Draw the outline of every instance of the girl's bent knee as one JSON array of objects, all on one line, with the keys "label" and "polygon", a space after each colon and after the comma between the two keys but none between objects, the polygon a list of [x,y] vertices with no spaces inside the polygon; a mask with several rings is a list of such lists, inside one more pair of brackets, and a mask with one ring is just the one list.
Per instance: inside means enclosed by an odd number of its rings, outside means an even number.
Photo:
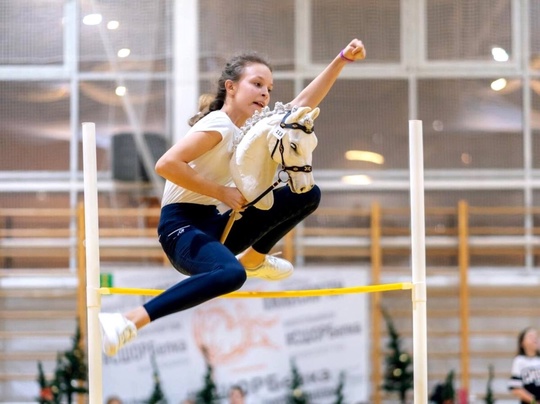
[{"label": "girl's bent knee", "polygon": [[320,188],[316,185],[314,185],[314,186],[309,192],[311,199],[315,205],[316,206],[318,206],[321,200],[321,192]]},{"label": "girl's bent knee", "polygon": [[247,277],[245,270],[239,262],[234,265],[229,265],[224,268],[223,273],[223,284],[226,290],[226,294],[237,290],[241,288],[246,281]]}]

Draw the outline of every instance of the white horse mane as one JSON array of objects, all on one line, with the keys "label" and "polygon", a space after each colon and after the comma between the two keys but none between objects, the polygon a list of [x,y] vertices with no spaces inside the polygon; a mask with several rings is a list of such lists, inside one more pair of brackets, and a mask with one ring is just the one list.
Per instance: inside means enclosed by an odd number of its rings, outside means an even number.
[{"label": "white horse mane", "polygon": [[[290,112],[289,123],[294,122],[305,127],[307,136],[311,136],[313,144],[308,149],[309,160],[306,164],[311,164],[311,151],[316,145],[316,139],[315,134],[311,132],[313,128],[313,120],[317,117],[319,112],[318,108],[312,110],[308,107],[297,107],[277,102],[273,110],[268,107],[263,108],[260,112],[256,111],[252,117],[248,119],[241,129],[241,133],[233,141],[234,149],[230,164],[231,173],[235,184],[249,202],[253,201],[267,189],[274,181],[277,169],[278,163],[272,159],[270,147],[271,140],[280,138],[284,136],[284,132],[288,133],[291,129],[281,129],[280,124],[283,117]],[[263,210],[270,209],[273,204],[273,193],[269,192],[253,206]]]},{"label": "white horse mane", "polygon": [[[294,113],[298,108],[297,106],[293,106],[289,103],[285,104],[281,102],[276,102],[273,111],[267,106],[260,111],[256,111],[246,122],[240,129],[241,131],[240,135],[234,137],[233,144],[235,149],[245,136],[253,127],[256,124],[262,120],[277,115],[283,115],[289,112]],[[307,115],[298,121],[299,124],[303,125],[311,131],[314,125],[313,120],[309,115]]]}]

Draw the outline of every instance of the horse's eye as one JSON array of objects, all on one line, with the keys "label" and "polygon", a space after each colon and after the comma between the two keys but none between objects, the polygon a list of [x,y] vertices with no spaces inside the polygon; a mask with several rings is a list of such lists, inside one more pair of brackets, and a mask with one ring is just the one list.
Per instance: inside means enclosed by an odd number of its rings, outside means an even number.
[{"label": "horse's eye", "polygon": [[295,151],[297,151],[297,145],[294,143],[290,143],[290,147]]}]

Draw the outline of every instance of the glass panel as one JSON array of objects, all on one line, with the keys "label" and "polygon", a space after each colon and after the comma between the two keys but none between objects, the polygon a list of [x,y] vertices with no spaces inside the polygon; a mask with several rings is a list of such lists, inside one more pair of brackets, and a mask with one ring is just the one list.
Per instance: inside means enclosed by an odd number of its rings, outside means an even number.
[{"label": "glass panel", "polygon": [[505,91],[493,91],[490,86],[493,80],[465,79],[419,80],[419,115],[424,124],[424,149],[425,167],[434,169],[451,168],[462,169],[485,168],[523,168],[522,121],[522,103],[519,79],[512,82]]},{"label": "glass panel", "polygon": [[[30,208],[38,208],[69,209],[69,194],[61,192],[47,192],[41,191],[39,192],[20,192],[0,193],[0,206],[4,209],[10,209],[19,208],[23,209]],[[4,228],[18,228],[18,222],[22,222],[29,223],[29,219],[17,216],[16,218],[9,219],[2,217]],[[32,224],[37,227],[35,223]]]},{"label": "glass panel", "polygon": [[0,138],[0,170],[10,171],[31,170],[61,171],[69,169],[69,141],[70,137],[69,118],[69,84],[62,82],[14,82],[2,81],[0,85]]},{"label": "glass panel", "polygon": [[400,1],[390,0],[365,0],[360,2],[355,0],[342,0],[338,3],[325,0],[313,0],[312,5],[312,59],[313,63],[326,63],[334,58],[339,51],[353,38],[357,38],[363,41],[366,46],[368,56],[363,63],[399,63],[400,59]]},{"label": "glass panel", "polygon": [[[328,169],[344,169],[359,170],[359,173],[368,170],[384,170],[408,167],[408,138],[407,97],[408,91],[407,82],[403,80],[358,80],[340,79],[320,105],[321,112],[316,122],[315,130],[320,141],[314,155],[314,167]],[[347,160],[344,153],[350,150],[366,151],[380,154],[384,159],[384,163],[362,160]]]},{"label": "glass panel", "polygon": [[[169,134],[166,133],[166,98],[165,83],[161,81],[127,81],[125,85],[128,96],[122,97],[117,95],[118,88],[116,83],[108,81],[80,82],[80,116],[81,122],[96,122],[96,143],[101,153],[98,153],[98,171],[109,171],[112,157],[108,155],[111,145],[112,136],[123,133],[133,133],[136,127],[140,125],[142,132],[156,134],[169,138]],[[135,114],[135,123],[126,111],[133,110]],[[82,160],[80,160],[80,169],[82,169]]]},{"label": "glass panel", "polygon": [[531,119],[532,141],[533,150],[532,155],[534,168],[540,168],[540,78],[533,78],[531,81],[531,91],[532,104]]},{"label": "glass panel", "polygon": [[0,6],[0,56],[0,65],[50,65],[63,63],[63,22],[64,0],[49,0],[45,1],[25,0],[3,1]]},{"label": "glass panel", "polygon": [[493,206],[523,206],[524,202],[523,196],[523,192],[519,190],[481,190],[477,191],[465,190],[450,190],[448,191],[427,191],[425,194],[425,205],[433,207],[457,207],[460,200],[466,200],[470,206],[486,207]]},{"label": "glass panel", "polygon": [[[80,69],[84,71],[165,71],[171,59],[171,1],[132,1],[122,0],[118,1],[96,2],[85,2],[81,7],[80,42]],[[91,14],[99,14],[102,21],[95,25],[88,25],[83,21]]]},{"label": "glass panel", "polygon": [[[540,206],[540,190],[535,190],[533,193],[533,205],[537,207]],[[535,226],[536,226],[540,227],[540,214],[537,214],[535,218]]]},{"label": "glass panel", "polygon": [[531,68],[537,71],[540,71],[540,1],[532,1],[528,3],[530,6],[529,18],[530,28],[530,44],[531,42],[530,58]]},{"label": "glass panel", "polygon": [[[407,208],[409,205],[409,191],[394,191],[390,192],[378,191],[346,191],[342,190],[338,191],[328,190],[323,190],[323,196],[320,207],[347,208],[370,209],[371,205],[375,202],[380,204],[382,208]],[[306,220],[310,220],[309,216]]]},{"label": "glass panel", "polygon": [[276,2],[260,0],[225,2],[210,0],[200,0],[200,71],[220,71],[225,62],[234,54],[247,51],[255,51],[259,52],[268,58],[275,70],[290,69],[294,64],[294,0],[283,0]]},{"label": "glass panel", "polygon": [[427,59],[432,60],[493,60],[492,47],[501,47],[510,55],[512,54],[511,29],[511,0],[427,0]]}]

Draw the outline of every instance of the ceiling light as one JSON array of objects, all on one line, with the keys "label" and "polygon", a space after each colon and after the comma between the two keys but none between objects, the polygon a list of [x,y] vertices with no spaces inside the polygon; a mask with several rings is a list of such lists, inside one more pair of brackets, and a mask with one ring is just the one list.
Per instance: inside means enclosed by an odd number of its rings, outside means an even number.
[{"label": "ceiling light", "polygon": [[372,180],[369,176],[365,175],[348,175],[342,177],[341,180],[344,184],[355,185],[368,185],[372,183]]},{"label": "ceiling light", "polygon": [[501,78],[496,80],[491,83],[491,89],[495,91],[499,91],[505,88],[507,84],[507,80],[503,78]]},{"label": "ceiling light", "polygon": [[83,17],[83,24],[88,25],[97,25],[101,23],[102,19],[102,18],[101,14],[89,14]]},{"label": "ceiling light", "polygon": [[432,124],[433,128],[435,131],[439,132],[443,131],[444,127],[444,125],[442,121],[438,120],[434,120]]},{"label": "ceiling light", "polygon": [[124,58],[130,55],[130,49],[126,48],[122,48],[124,49],[120,49],[117,53],[117,56],[121,58]]},{"label": "ceiling light", "polygon": [[503,48],[499,47],[493,47],[491,52],[494,60],[500,62],[505,62],[509,60],[509,56],[508,54]]},{"label": "ceiling light", "polygon": [[127,90],[125,86],[118,86],[115,90],[116,95],[120,96],[124,96],[126,94]]},{"label": "ceiling light", "polygon": [[381,154],[367,151],[355,150],[350,150],[345,153],[345,158],[348,160],[359,161],[363,161],[370,162],[376,164],[384,164],[384,158]]},{"label": "ceiling light", "polygon": [[115,20],[114,20],[107,22],[107,28],[110,30],[115,30],[119,28],[119,22]]}]

